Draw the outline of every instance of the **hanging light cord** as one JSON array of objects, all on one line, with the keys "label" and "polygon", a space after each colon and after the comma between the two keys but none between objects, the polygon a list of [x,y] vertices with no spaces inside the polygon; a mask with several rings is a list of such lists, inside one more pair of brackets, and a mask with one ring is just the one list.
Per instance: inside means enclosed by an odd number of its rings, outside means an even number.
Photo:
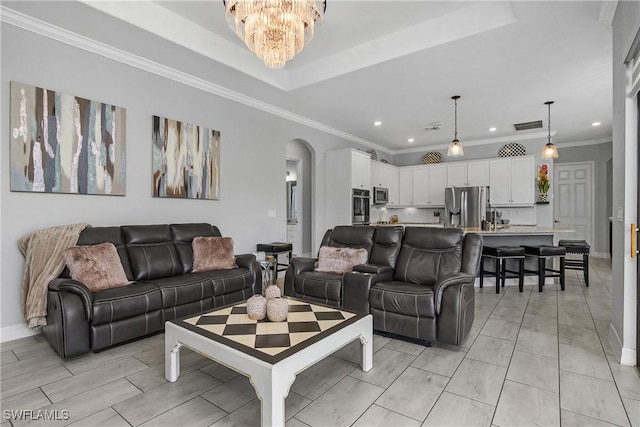
[{"label": "hanging light cord", "polygon": [[454,128],[454,140],[457,140],[457,100],[458,99],[454,98],[454,120],[455,125]]},{"label": "hanging light cord", "polygon": [[551,133],[550,120],[550,111],[551,103],[548,103],[548,141],[549,145],[551,142],[551,136],[550,131]]}]

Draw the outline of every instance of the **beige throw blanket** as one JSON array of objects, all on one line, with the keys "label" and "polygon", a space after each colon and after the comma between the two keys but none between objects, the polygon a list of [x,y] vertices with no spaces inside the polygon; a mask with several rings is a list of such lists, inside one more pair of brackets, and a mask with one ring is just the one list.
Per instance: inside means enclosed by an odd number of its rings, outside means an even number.
[{"label": "beige throw blanket", "polygon": [[19,240],[18,245],[25,258],[24,274],[22,284],[22,307],[25,319],[30,328],[46,325],[47,303],[47,292],[49,282],[60,275],[65,266],[64,255],[65,249],[75,245],[81,232],[89,224],[81,223],[54,227],[38,230],[23,237]]}]

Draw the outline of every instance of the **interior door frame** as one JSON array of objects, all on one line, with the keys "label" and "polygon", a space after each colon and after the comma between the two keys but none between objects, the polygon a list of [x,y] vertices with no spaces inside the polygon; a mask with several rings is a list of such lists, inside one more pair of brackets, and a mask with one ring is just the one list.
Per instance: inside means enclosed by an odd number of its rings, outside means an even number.
[{"label": "interior door frame", "polygon": [[[553,191],[554,197],[558,194],[557,189],[557,168],[562,166],[581,165],[585,164],[589,165],[589,179],[591,182],[591,192],[590,199],[591,197],[590,210],[590,240],[588,240],[589,244],[593,247],[595,244],[594,236],[595,238],[595,180],[594,176],[595,170],[595,161],[580,161],[576,162],[558,163],[553,165],[553,172],[554,176]],[[555,202],[554,200],[553,216],[554,224],[556,220]]]}]

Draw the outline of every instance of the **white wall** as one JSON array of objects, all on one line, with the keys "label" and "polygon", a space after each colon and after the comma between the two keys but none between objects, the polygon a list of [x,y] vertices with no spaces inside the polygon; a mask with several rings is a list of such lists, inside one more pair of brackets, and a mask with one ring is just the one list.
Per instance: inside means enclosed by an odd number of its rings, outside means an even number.
[{"label": "white wall", "polygon": [[[627,97],[627,81],[625,59],[633,39],[640,28],[640,2],[619,1],[613,21],[613,187],[613,248],[612,271],[613,298],[611,331],[610,336],[615,350],[622,364],[635,364],[637,347],[636,339],[637,315],[636,308],[637,262],[630,257],[630,222],[638,223],[637,200],[638,172],[637,155],[638,146],[637,135],[637,107],[634,100]],[[623,217],[621,222],[616,219],[618,209],[622,210]]]},{"label": "white wall", "polygon": [[[313,204],[322,208],[324,192],[324,151],[353,145],[339,138],[282,118],[89,52],[4,23],[1,27],[1,90],[0,117],[9,117],[9,84],[13,80],[113,104],[126,108],[127,130],[127,184],[125,197],[26,193],[9,192],[9,133],[7,125],[2,128],[0,155],[2,162],[0,187],[1,231],[0,322],[2,340],[12,339],[24,323],[21,311],[20,286],[23,268],[23,259],[16,244],[20,237],[36,229],[68,223],[87,222],[95,226],[184,222],[209,222],[218,226],[223,234],[234,238],[237,253],[254,252],[256,243],[283,240],[286,236],[286,212],[284,169],[286,143],[297,138],[307,141],[315,153],[313,169],[318,171],[314,194],[318,195]],[[151,115],[159,115],[221,130],[221,201],[215,201],[151,198]],[[318,215],[315,225],[316,240],[320,240],[324,231],[323,215]],[[164,41],[157,39],[156,49],[162,50]],[[268,217],[268,210],[275,210],[276,217]]]}]

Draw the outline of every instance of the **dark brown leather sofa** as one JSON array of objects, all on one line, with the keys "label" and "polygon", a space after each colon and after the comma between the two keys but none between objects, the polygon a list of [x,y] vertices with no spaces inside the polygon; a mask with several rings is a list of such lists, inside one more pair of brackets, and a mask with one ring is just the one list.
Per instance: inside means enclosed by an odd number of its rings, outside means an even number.
[{"label": "dark brown leather sofa", "polygon": [[[320,246],[359,248],[366,249],[369,257],[366,271],[378,271],[378,269],[394,269],[402,238],[403,230],[402,226],[378,228],[370,226],[338,226],[326,232]],[[343,294],[343,274],[320,272],[313,271],[317,258],[308,258],[296,257],[291,260],[285,276],[285,294],[311,302],[317,302],[342,308]]]},{"label": "dark brown leather sofa", "polygon": [[113,227],[90,227],[81,232],[77,245],[93,245],[110,241],[115,245],[127,277],[132,283],[125,286],[92,293],[84,284],[70,279],[67,268],[60,276],[49,284],[47,322],[43,329],[47,339],[59,355],[66,358],[93,351],[98,351],[137,338],[163,330],[165,321],[197,313],[223,305],[244,300],[261,291],[262,279],[260,267],[252,254],[235,256],[238,268],[233,269],[192,273],[192,240],[199,236],[222,236],[217,227],[203,223],[192,224],[144,225]]},{"label": "dark brown leather sofa", "polygon": [[[445,229],[418,227],[407,227],[398,233],[397,228],[372,227],[370,263],[354,267],[354,271],[341,275],[340,292],[334,286],[324,285],[333,291],[326,294],[341,295],[340,306],[345,309],[363,313],[372,313],[374,320],[374,329],[426,341],[439,341],[459,346],[469,332],[474,319],[474,282],[478,271],[482,249],[482,237],[471,232],[465,235],[459,229]],[[298,260],[294,257],[285,280],[285,294],[305,299],[322,292],[319,286],[308,280],[313,276],[311,259]],[[376,241],[385,246],[387,257],[374,258]],[[361,236],[370,235],[359,227],[344,227]],[[348,230],[338,227],[327,233],[331,235],[337,231],[339,236],[347,234]],[[332,238],[325,235],[323,244],[332,242]]]}]

